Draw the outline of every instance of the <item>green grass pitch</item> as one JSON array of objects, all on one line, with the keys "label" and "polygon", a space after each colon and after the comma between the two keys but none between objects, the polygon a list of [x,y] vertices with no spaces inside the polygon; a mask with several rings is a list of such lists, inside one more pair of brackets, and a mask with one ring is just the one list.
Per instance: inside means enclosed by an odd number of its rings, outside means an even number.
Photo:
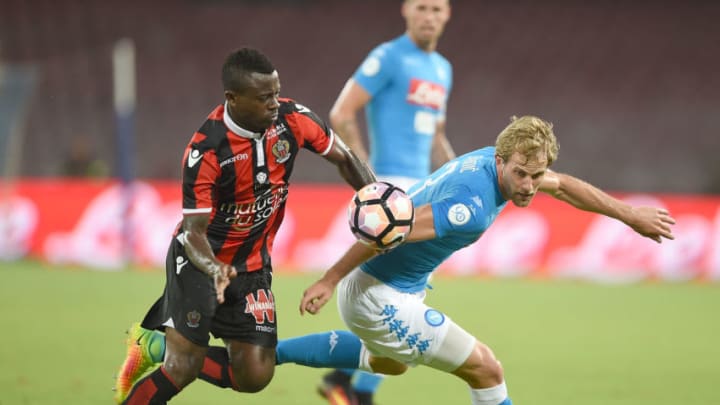
[{"label": "green grass pitch", "polygon": [[[426,300],[492,347],[505,368],[508,386],[515,405],[621,405],[720,404],[720,286],[690,283],[676,284],[649,283],[617,286],[566,281],[502,280],[436,277]],[[124,355],[124,330],[132,321],[139,320],[162,290],[165,275],[160,271],[132,271],[105,273],[26,262],[0,264],[0,405],[61,404],[112,404],[113,376]],[[313,390],[323,370],[287,365],[278,368],[273,382],[260,394],[241,394],[216,388],[198,379],[171,403],[178,405],[215,405],[324,404]],[[419,366],[402,376],[387,378],[376,397],[379,404],[470,404],[467,388],[458,378]],[[302,291],[318,276],[314,275],[277,275],[274,284],[281,338],[342,327],[333,302],[320,315],[300,317],[296,308]]]}]

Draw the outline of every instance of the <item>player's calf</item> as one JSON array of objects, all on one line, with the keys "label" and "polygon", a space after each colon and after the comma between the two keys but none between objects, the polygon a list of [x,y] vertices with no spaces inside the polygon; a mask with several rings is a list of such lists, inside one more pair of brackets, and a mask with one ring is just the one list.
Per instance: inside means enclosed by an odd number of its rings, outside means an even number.
[{"label": "player's calf", "polygon": [[504,380],[502,367],[500,363],[495,357],[491,349],[486,345],[478,341],[473,350],[467,359],[453,374],[459,377],[468,383],[473,388],[486,388],[496,386],[502,383]]}]

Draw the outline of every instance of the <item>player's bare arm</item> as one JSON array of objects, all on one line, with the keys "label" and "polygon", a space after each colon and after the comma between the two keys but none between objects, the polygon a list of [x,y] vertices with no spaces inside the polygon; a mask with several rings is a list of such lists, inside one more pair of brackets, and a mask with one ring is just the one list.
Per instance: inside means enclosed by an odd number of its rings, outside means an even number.
[{"label": "player's bare arm", "polygon": [[540,185],[540,191],[547,193],[560,200],[568,203],[579,209],[597,213],[620,220],[641,235],[661,243],[663,238],[674,239],[671,227],[675,222],[666,209],[646,206],[634,207],[617,199],[588,183],[572,176],[547,170]]},{"label": "player's bare arm", "polygon": [[445,128],[446,126],[444,119],[439,119],[436,124],[436,131],[433,140],[431,155],[431,158],[433,169],[436,169],[456,157],[456,155],[448,139],[447,140]]},{"label": "player's bare arm", "polygon": [[366,163],[357,156],[339,137],[335,137],[331,150],[324,157],[337,166],[340,173],[347,183],[351,185],[356,191],[366,185],[376,181],[375,175]]},{"label": "player's bare arm", "polygon": [[415,207],[415,217],[412,229],[406,241],[407,242],[414,242],[434,239],[436,236],[434,225],[434,220],[432,208],[430,204]]},{"label": "player's bare arm", "polygon": [[357,241],[321,278],[304,291],[299,309],[302,316],[306,311],[312,314],[317,314],[320,309],[330,300],[337,285],[342,279],[354,269],[377,254],[378,252]]},{"label": "player's bare arm", "polygon": [[215,256],[207,238],[206,233],[210,218],[209,214],[196,214],[192,215],[185,215],[183,219],[183,228],[185,231],[185,245],[189,260],[199,269],[207,274],[214,279],[218,303],[224,303],[224,290],[229,284],[231,279],[237,275],[235,268],[233,266],[220,262]]},{"label": "player's bare arm", "polygon": [[343,139],[351,150],[363,161],[368,161],[368,153],[363,143],[361,131],[358,122],[358,114],[363,107],[370,101],[371,97],[369,93],[359,85],[351,78],[347,82],[332,107],[329,115],[331,126]]}]

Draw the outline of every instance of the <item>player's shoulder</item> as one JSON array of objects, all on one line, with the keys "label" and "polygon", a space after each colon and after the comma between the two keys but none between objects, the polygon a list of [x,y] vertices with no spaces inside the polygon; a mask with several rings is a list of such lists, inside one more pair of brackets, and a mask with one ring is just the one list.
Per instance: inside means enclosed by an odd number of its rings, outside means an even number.
[{"label": "player's shoulder", "polygon": [[452,70],[452,64],[449,59],[445,57],[445,56],[438,52],[435,52],[434,54],[438,63],[445,66],[447,69]]},{"label": "player's shoulder", "polygon": [[[494,160],[495,150],[495,146],[488,146],[476,149],[459,156],[454,159],[458,164],[467,167],[474,167],[480,165],[484,165],[489,164],[490,160]],[[468,171],[466,170],[461,170],[461,172]]]},{"label": "player's shoulder", "polygon": [[191,141],[197,148],[205,150],[209,149],[216,148],[226,136],[227,128],[224,122],[224,105],[220,104],[210,112],[203,123],[198,130],[194,133]]},{"label": "player's shoulder", "polygon": [[327,132],[329,130],[325,122],[314,112],[308,107],[290,98],[280,98],[279,101],[280,105],[279,110],[280,119],[283,120],[293,128],[298,129],[301,133],[305,129],[321,127]]},{"label": "player's shoulder", "polygon": [[313,111],[305,105],[291,98],[279,98],[279,105],[280,103],[279,112],[280,115],[291,115],[295,114],[306,115],[314,115]]},{"label": "player's shoulder", "polygon": [[397,56],[397,54],[402,53],[405,48],[408,48],[403,40],[404,36],[401,36],[396,38],[383,42],[374,47],[370,52],[368,56],[373,58],[384,59],[393,58]]},{"label": "player's shoulder", "polygon": [[450,181],[461,184],[466,183],[474,186],[470,188],[480,187],[481,188],[485,187],[492,182],[492,176],[494,172],[495,158],[495,147],[485,147],[477,149],[460,156],[455,159],[456,169],[453,176],[452,175]]}]

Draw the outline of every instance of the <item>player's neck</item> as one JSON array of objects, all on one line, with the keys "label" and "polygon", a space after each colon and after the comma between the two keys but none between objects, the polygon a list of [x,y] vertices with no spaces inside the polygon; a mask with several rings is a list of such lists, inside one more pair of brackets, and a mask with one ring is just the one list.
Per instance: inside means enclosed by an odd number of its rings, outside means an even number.
[{"label": "player's neck", "polygon": [[407,33],[410,39],[417,47],[425,52],[430,53],[434,52],[436,49],[438,41],[437,40],[425,41],[421,41],[415,38],[409,33]]}]

